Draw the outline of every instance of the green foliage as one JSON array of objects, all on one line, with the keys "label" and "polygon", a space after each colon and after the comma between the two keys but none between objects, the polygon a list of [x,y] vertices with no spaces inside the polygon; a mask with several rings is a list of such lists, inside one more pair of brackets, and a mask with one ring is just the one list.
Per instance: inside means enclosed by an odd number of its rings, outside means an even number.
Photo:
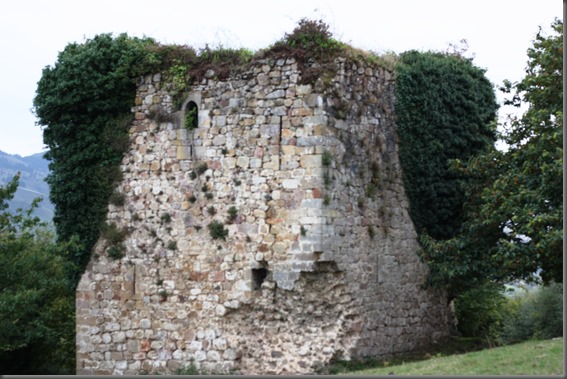
[{"label": "green foliage", "polygon": [[162,214],[160,218],[162,222],[167,224],[171,222],[172,221],[172,217],[171,214],[166,212],[167,213]]},{"label": "green foliage", "polygon": [[205,161],[197,166],[196,171],[198,175],[201,175],[206,172],[208,168],[208,165]]},{"label": "green foliage", "polygon": [[0,318],[0,363],[3,374],[73,374],[75,366],[74,358],[75,340],[74,289],[70,279],[73,268],[67,257],[76,248],[71,244],[57,244],[51,231],[31,213],[38,203],[36,201],[28,211],[18,210],[13,214],[7,212],[7,203],[13,196],[18,186],[19,177],[17,176],[4,187],[0,186]]},{"label": "green foliage", "polygon": [[283,40],[278,43],[285,44],[291,47],[308,51],[318,56],[331,56],[345,47],[345,45],[332,37],[332,34],[329,30],[329,26],[321,20],[311,20],[304,18],[299,21],[297,26],[291,34],[286,34]]},{"label": "green foliage", "polygon": [[375,238],[376,234],[376,232],[374,226],[370,225],[367,227],[367,231],[370,238],[372,241]]},{"label": "green foliage", "polygon": [[107,248],[106,252],[107,252],[109,258],[113,259],[114,260],[118,260],[124,257],[125,252],[125,248],[121,245],[119,244],[117,245],[113,245]]},{"label": "green foliage", "polygon": [[[347,46],[343,43],[333,38],[328,25],[321,20],[311,20],[303,18],[298,23],[298,24],[291,34],[286,33],[284,37],[258,56],[263,57],[272,57],[285,59],[294,58],[298,64],[299,68],[302,73],[301,79],[301,83],[312,84],[318,79],[322,77],[332,78],[335,74],[335,68],[327,64],[342,53],[347,51]],[[321,63],[321,66],[314,67],[308,64],[315,61]]]},{"label": "green foliage", "polygon": [[423,257],[431,269],[430,284],[448,287],[453,294],[473,287],[480,281],[510,282],[516,279],[536,281],[533,273],[540,270],[543,282],[562,282],[563,272],[563,206],[562,189],[563,167],[562,88],[563,76],[562,69],[563,23],[558,20],[552,25],[556,34],[546,37],[538,33],[533,46],[528,52],[528,67],[525,78],[518,83],[505,85],[505,92],[515,92],[510,102],[516,105],[523,103],[530,105],[521,117],[512,117],[501,137],[508,145],[508,150],[504,152],[492,149],[469,161],[455,163],[456,169],[470,177],[465,196],[464,221],[460,233],[445,241],[437,241],[422,235]]},{"label": "green foliage", "polygon": [[503,292],[503,287],[489,283],[479,287],[471,289],[459,295],[455,301],[455,315],[458,321],[458,329],[464,337],[474,337],[487,341],[490,345],[498,343],[500,339],[500,335],[504,322],[510,315],[505,303],[508,301]]},{"label": "green foliage", "polygon": [[211,237],[214,239],[220,239],[225,240],[228,235],[228,230],[224,228],[224,224],[216,220],[214,220],[209,224],[206,226],[208,227]]},{"label": "green foliage", "polygon": [[114,222],[110,224],[104,224],[102,230],[102,236],[110,245],[114,245],[119,244],[123,242],[127,234],[127,230],[124,228],[118,228]]},{"label": "green foliage", "polygon": [[123,194],[119,192],[115,191],[110,195],[109,202],[109,203],[114,205],[117,206],[123,206],[125,203],[126,198],[124,194]]},{"label": "green foliage", "polygon": [[331,152],[327,150],[325,150],[322,155],[322,165],[326,167],[330,166],[331,165],[333,160],[333,156]]},{"label": "green foliage", "polygon": [[126,236],[128,232],[126,228],[118,228],[114,222],[110,224],[103,224],[101,231],[101,236],[105,239],[107,243],[107,247],[106,251],[108,255],[111,259],[120,259],[124,256],[125,252],[125,247],[123,243]]},{"label": "green foliage", "polygon": [[46,156],[50,161],[50,174],[47,179],[50,189],[50,198],[55,207],[54,222],[59,240],[66,241],[77,235],[82,247],[71,260],[77,264],[76,283],[89,259],[91,250],[98,238],[107,210],[107,206],[115,184],[122,176],[118,168],[128,143],[128,133],[131,117],[130,110],[136,86],[134,78],[156,68],[156,54],[148,54],[147,48],[156,44],[152,39],[131,38],[124,34],[114,37],[109,34],[101,34],[80,44],[71,43],[60,53],[54,66],[44,68],[34,97],[34,111],[43,130],[44,143],[50,148]]},{"label": "green foliage", "polygon": [[190,108],[186,111],[184,123],[184,127],[189,130],[191,130],[195,129],[198,125],[198,108],[196,107],[188,107]]},{"label": "green foliage", "polygon": [[209,206],[207,209],[207,213],[212,216],[216,214],[216,210],[214,206]]},{"label": "green foliage", "polygon": [[418,232],[426,233],[436,239],[448,239],[460,230],[462,222],[462,206],[465,201],[464,191],[468,178],[450,170],[449,161],[456,159],[466,160],[488,149],[495,140],[495,119],[497,107],[492,86],[485,76],[483,70],[474,66],[471,61],[460,56],[440,53],[410,51],[401,54],[397,68],[396,89],[396,109],[400,149],[400,162],[403,168],[405,188],[411,204],[410,214]]},{"label": "green foliage", "polygon": [[514,304],[515,311],[512,317],[509,318],[505,324],[502,333],[502,338],[505,343],[515,343],[533,339],[548,339],[556,337],[561,337],[563,334],[563,286],[559,283],[552,283],[548,286],[542,287],[532,293],[528,293],[511,300]]},{"label": "green foliage", "polygon": [[172,240],[168,242],[167,248],[168,250],[172,250],[173,251],[177,249],[177,242],[173,240]]},{"label": "green foliage", "polygon": [[203,374],[196,366],[192,361],[190,364],[182,368],[180,368],[175,371],[175,375],[201,375]]},{"label": "green foliage", "polygon": [[236,219],[238,216],[238,210],[235,206],[231,206],[228,210],[228,219],[230,223],[233,223]]}]

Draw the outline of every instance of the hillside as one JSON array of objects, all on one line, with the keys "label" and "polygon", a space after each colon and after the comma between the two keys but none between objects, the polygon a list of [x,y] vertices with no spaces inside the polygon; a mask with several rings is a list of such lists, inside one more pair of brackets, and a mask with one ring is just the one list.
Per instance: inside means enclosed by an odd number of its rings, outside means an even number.
[{"label": "hillside", "polygon": [[19,171],[21,174],[19,188],[14,198],[10,203],[11,209],[15,209],[20,208],[27,209],[35,197],[40,197],[44,198],[35,214],[45,221],[51,221],[54,213],[54,207],[49,200],[49,188],[45,180],[49,172],[48,163],[43,157],[44,153],[40,153],[25,157],[17,155],[10,155],[0,150],[0,185],[6,185]]}]

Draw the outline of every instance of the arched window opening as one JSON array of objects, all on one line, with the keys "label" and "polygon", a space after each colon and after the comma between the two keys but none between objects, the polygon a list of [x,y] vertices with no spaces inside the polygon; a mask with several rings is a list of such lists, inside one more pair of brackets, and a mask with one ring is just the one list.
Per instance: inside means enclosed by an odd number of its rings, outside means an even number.
[{"label": "arched window opening", "polygon": [[198,126],[198,107],[196,103],[192,101],[190,101],[187,105],[185,111],[185,116],[184,125],[186,129],[191,130],[196,129]]}]

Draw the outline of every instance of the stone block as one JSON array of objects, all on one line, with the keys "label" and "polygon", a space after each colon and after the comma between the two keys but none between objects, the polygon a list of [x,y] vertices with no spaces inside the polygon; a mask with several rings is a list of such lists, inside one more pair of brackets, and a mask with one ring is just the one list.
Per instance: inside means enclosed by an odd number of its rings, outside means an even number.
[{"label": "stone block", "polygon": [[177,146],[176,157],[177,159],[181,160],[185,160],[192,159],[192,150],[191,146]]},{"label": "stone block", "polygon": [[312,154],[314,155],[305,155],[300,158],[300,166],[306,168],[322,167],[322,155],[316,154]]},{"label": "stone block", "polygon": [[284,179],[282,182],[282,187],[285,189],[295,189],[299,188],[299,180],[295,179]]},{"label": "stone block", "polygon": [[303,96],[308,94],[311,93],[312,89],[312,87],[309,83],[308,85],[298,85],[296,88],[296,92],[298,96]]},{"label": "stone block", "polygon": [[250,160],[250,158],[246,156],[239,156],[236,161],[236,166],[242,168],[248,168]]},{"label": "stone block", "polygon": [[207,152],[207,148],[203,146],[193,146],[193,153],[196,160],[198,160],[205,159],[206,157]]}]

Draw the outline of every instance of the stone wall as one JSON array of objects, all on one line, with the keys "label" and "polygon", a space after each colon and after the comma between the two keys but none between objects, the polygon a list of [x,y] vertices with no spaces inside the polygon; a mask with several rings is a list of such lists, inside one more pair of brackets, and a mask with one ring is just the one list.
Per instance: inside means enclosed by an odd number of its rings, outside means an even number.
[{"label": "stone wall", "polygon": [[[300,84],[301,74],[294,59],[265,59],[221,82],[211,70],[200,84],[193,86],[180,111],[172,112],[172,101],[159,75],[148,76],[139,83],[129,150],[122,163],[123,180],[116,190],[125,197],[124,205],[109,205],[108,225],[116,225],[116,232],[124,231],[124,257],[114,260],[107,255],[118,252],[107,233],[98,243],[77,291],[77,374],[136,374],[144,372],[170,373],[193,362],[200,370],[262,374],[309,373],[334,359],[386,357],[409,351],[448,334],[451,317],[444,294],[421,290],[427,271],[416,255],[418,244],[405,197],[398,158],[393,105],[393,78],[389,70],[340,58],[330,68],[318,69],[321,77],[312,84]],[[197,129],[185,129],[186,115],[195,104],[198,109]],[[226,238],[213,239],[208,226],[215,219],[227,233]]]}]

